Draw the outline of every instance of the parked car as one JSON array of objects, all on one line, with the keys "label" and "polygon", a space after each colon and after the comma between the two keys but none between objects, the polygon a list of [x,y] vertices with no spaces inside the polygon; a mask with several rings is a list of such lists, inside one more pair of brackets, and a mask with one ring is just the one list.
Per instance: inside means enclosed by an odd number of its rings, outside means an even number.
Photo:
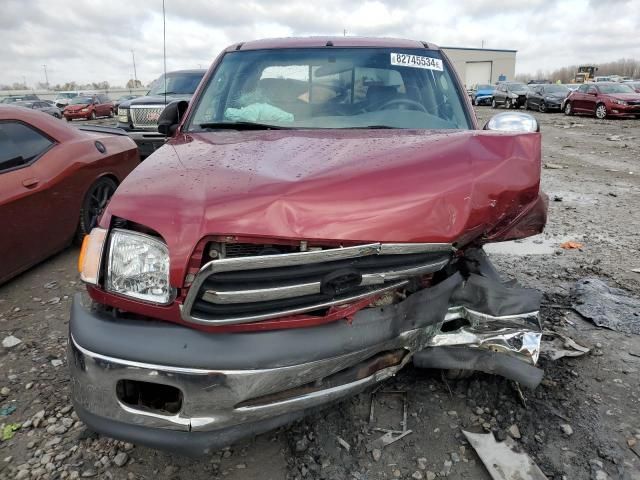
[{"label": "parked car", "polygon": [[95,226],[98,218],[117,186],[140,162],[135,145],[126,135],[114,128],[109,129],[96,127],[97,131],[81,131],[51,117],[29,109],[10,106],[0,106],[0,223],[5,234],[0,235],[0,284],[4,282],[69,245],[74,238],[80,238]]},{"label": "parked car", "polygon": [[146,157],[164,144],[165,139],[163,135],[158,134],[157,127],[158,118],[167,104],[177,100],[189,100],[195,91],[207,70],[183,70],[166,73],[166,83],[164,75],[154,81],[147,95],[120,103],[117,112],[117,126],[125,130],[138,145],[142,159]]},{"label": "parked car", "polygon": [[607,117],[633,117],[640,118],[640,93],[635,92],[629,85],[620,83],[608,82],[599,82],[601,83],[584,84],[570,94],[565,100],[562,108],[566,115],[583,114],[595,115],[598,119],[603,119]]},{"label": "parked car", "polygon": [[636,81],[630,80],[632,81],[626,81],[622,83],[632,88],[636,93],[640,93],[640,81]]},{"label": "parked car", "polygon": [[76,413],[91,430],[121,439],[184,453],[203,454],[247,436],[293,421],[318,406],[341,399],[391,376],[410,361],[422,368],[475,369],[501,374],[535,388],[543,374],[536,366],[542,332],[539,320],[540,292],[502,282],[481,248],[484,243],[525,237],[541,232],[546,220],[546,198],[540,191],[541,145],[536,119],[522,112],[502,112],[479,129],[470,101],[450,61],[438,47],[419,41],[338,37],[252,41],[231,46],[218,57],[191,101],[172,102],[160,115],[158,130],[172,137],[122,183],[81,251],[81,274],[91,300],[76,295],[71,311],[68,361]]},{"label": "parked car", "polygon": [[545,79],[533,79],[535,80],[529,80],[527,83],[527,85],[548,84],[550,84],[553,83],[549,80]]},{"label": "parked car", "polygon": [[53,106],[48,103],[44,101],[20,101],[13,104],[15,106],[19,106],[43,112],[53,116],[58,119],[62,118],[62,113],[58,107]]},{"label": "parked car", "polygon": [[40,100],[38,96],[34,94],[27,94],[23,95],[12,95],[4,97],[0,100],[0,104],[12,104],[16,102],[25,101],[36,101]]},{"label": "parked car", "polygon": [[563,100],[569,95],[570,91],[568,88],[562,85],[554,84],[542,84],[540,85],[531,85],[527,94],[525,104],[525,109],[537,109],[541,112],[546,112],[550,110],[556,110],[561,111]]},{"label": "parked car", "polygon": [[494,90],[494,86],[487,84],[478,84],[471,87],[470,97],[472,101],[473,105],[490,105],[492,100]]},{"label": "parked car", "polygon": [[529,89],[525,84],[514,82],[505,82],[496,86],[491,103],[493,109],[502,105],[508,109],[515,108],[515,109],[519,108],[525,104],[527,94]]},{"label": "parked car", "polygon": [[140,97],[140,95],[125,95],[118,98],[118,99],[113,102],[114,110],[116,113],[120,104],[125,101],[134,99]]},{"label": "parked car", "polygon": [[54,97],[54,102],[59,108],[63,109],[69,104],[70,100],[79,96],[81,92],[73,91],[61,91],[57,93],[55,99]]},{"label": "parked car", "polygon": [[79,96],[71,99],[69,105],[64,108],[63,114],[67,121],[71,121],[75,119],[79,119],[94,120],[98,117],[114,117],[114,111],[113,105],[108,97],[102,94]]}]

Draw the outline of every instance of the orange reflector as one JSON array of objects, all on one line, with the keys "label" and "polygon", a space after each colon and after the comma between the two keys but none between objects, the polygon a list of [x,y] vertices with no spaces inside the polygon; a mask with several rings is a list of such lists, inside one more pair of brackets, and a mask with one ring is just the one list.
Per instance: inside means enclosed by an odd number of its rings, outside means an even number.
[{"label": "orange reflector", "polygon": [[107,233],[107,229],[98,228],[94,228],[89,235],[85,236],[82,245],[78,264],[81,280],[87,283],[94,284],[98,283],[101,259]]}]

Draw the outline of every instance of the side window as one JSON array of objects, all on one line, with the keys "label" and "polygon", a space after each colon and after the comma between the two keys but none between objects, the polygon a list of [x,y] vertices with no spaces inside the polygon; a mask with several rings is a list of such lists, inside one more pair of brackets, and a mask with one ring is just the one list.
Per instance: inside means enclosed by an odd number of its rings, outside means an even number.
[{"label": "side window", "polygon": [[18,121],[2,121],[0,124],[0,173],[27,165],[35,160],[47,150],[50,148],[53,142],[42,134],[34,129]]},{"label": "side window", "polygon": [[579,92],[582,93],[586,93],[588,88],[588,85],[584,84],[582,84],[578,89]]},{"label": "side window", "polygon": [[598,93],[596,88],[594,86],[590,86],[587,91],[587,93],[591,94],[595,94]]}]

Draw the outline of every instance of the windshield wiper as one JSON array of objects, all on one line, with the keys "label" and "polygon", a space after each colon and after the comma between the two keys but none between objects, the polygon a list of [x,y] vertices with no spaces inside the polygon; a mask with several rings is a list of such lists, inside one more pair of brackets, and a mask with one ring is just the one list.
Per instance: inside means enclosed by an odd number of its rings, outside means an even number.
[{"label": "windshield wiper", "polygon": [[178,92],[170,91],[166,92],[161,92],[153,94],[154,95],[158,96],[169,95],[179,94]]},{"label": "windshield wiper", "polygon": [[395,127],[386,125],[366,125],[368,126],[358,127],[354,127],[352,128],[359,129],[396,129],[399,127]]},{"label": "windshield wiper", "polygon": [[290,129],[290,127],[285,127],[274,125],[251,122],[241,121],[235,122],[207,122],[199,124],[199,127],[205,129],[225,129],[248,130]]}]

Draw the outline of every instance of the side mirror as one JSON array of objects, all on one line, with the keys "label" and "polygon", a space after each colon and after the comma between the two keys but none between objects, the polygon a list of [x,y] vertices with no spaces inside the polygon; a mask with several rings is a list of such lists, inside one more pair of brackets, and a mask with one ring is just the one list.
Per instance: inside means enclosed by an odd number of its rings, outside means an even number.
[{"label": "side mirror", "polygon": [[182,100],[180,101],[176,101],[169,103],[161,113],[158,122],[158,132],[166,136],[173,136],[175,133],[187,109],[188,105],[187,101]]},{"label": "side mirror", "polygon": [[493,116],[485,125],[483,129],[486,130],[512,132],[519,132],[523,133],[540,132],[539,125],[536,119],[531,115],[523,113],[511,112],[504,112]]}]

